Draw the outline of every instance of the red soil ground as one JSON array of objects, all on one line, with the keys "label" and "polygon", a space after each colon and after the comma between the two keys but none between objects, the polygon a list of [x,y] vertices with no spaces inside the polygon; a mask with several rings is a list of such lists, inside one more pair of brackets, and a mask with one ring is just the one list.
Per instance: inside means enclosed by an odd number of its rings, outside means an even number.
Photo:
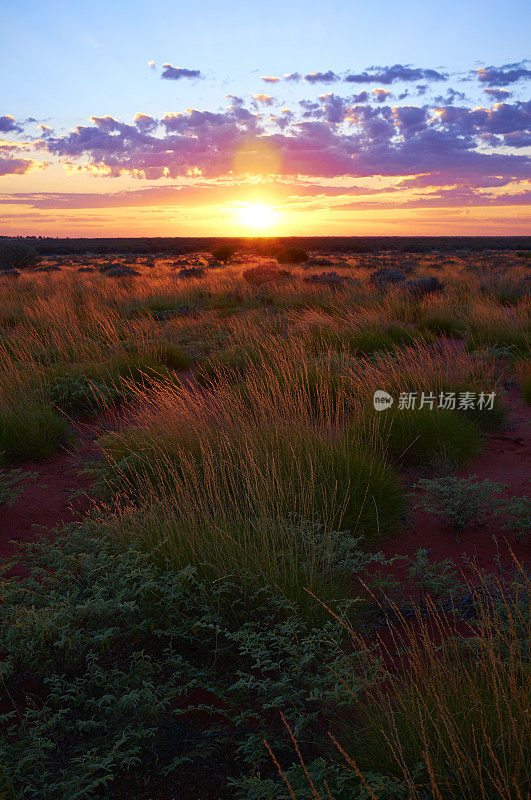
[{"label": "red soil ground", "polygon": [[[73,452],[63,451],[58,453],[51,459],[43,463],[26,462],[19,467],[25,471],[37,474],[36,479],[27,483],[21,496],[12,506],[0,508],[0,563],[14,555],[15,549],[13,542],[27,543],[49,535],[56,527],[78,520],[88,511],[91,501],[85,492],[90,481],[88,477],[79,474],[85,463],[97,453],[94,440],[98,426],[80,423],[76,425],[79,438],[78,449]],[[18,565],[11,570],[10,575],[23,575],[25,571],[22,565]]]},{"label": "red soil ground", "polygon": [[[501,566],[514,565],[511,550],[522,565],[528,568],[531,563],[531,541],[519,540],[511,533],[502,531],[500,518],[489,520],[482,526],[472,527],[462,532],[456,541],[454,533],[431,515],[419,509],[412,512],[410,523],[400,534],[382,543],[380,548],[387,556],[398,555],[410,556],[421,547],[430,550],[430,560],[441,560],[450,558],[457,563],[465,556],[474,560],[478,567],[488,569],[497,567],[496,559],[499,554]],[[476,474],[481,481],[486,479],[509,485],[499,497],[505,498],[528,495],[531,473],[531,435],[529,423],[529,409],[524,403],[519,386],[511,385],[506,394],[508,413],[507,424],[503,431],[496,431],[486,436],[482,452],[458,473],[462,477]],[[466,574],[471,571],[463,563],[463,570]]]}]

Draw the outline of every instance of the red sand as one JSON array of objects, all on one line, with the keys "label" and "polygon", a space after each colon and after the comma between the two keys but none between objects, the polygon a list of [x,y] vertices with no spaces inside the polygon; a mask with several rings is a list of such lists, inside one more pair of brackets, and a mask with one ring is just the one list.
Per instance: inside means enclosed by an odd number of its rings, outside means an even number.
[{"label": "red sand", "polygon": [[[471,527],[460,533],[458,543],[453,532],[432,516],[421,510],[414,510],[411,515],[410,526],[404,529],[399,535],[382,542],[380,549],[387,555],[411,555],[421,547],[430,550],[430,560],[440,560],[450,558],[458,563],[464,555],[474,558],[478,567],[489,568],[496,566],[496,555],[500,554],[502,566],[513,564],[510,549],[524,567],[531,563],[531,541],[517,541],[514,534],[501,530],[500,520],[490,520],[483,526]],[[487,479],[509,485],[499,497],[507,498],[529,494],[531,454],[531,435],[529,429],[529,410],[522,399],[519,387],[513,387],[507,391],[506,400],[508,408],[508,429],[487,435],[482,452],[458,473],[462,476],[477,475],[481,481]],[[494,535],[497,539],[497,543],[492,539]]]},{"label": "red sand", "polygon": [[[80,423],[77,427],[81,442],[76,452],[59,452],[51,459],[43,463],[35,463],[27,462],[20,465],[21,470],[37,474],[36,479],[26,483],[21,496],[12,506],[0,508],[0,561],[11,558],[16,550],[11,540],[24,543],[38,540],[41,537],[46,536],[57,527],[80,519],[90,506],[91,502],[88,496],[82,494],[72,499],[74,492],[85,492],[90,482],[88,476],[78,475],[89,457],[96,452],[93,442],[94,434],[91,426]],[[17,566],[9,573],[22,575],[25,571],[22,566]]]}]

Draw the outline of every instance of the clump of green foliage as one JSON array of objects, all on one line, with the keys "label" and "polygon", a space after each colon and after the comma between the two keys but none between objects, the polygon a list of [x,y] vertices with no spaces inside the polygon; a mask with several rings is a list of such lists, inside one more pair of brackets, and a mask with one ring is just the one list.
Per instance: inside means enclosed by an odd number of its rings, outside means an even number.
[{"label": "clump of green foliage", "polygon": [[523,538],[528,535],[531,528],[531,500],[527,497],[512,497],[505,505],[503,509],[504,513],[504,521],[503,528],[514,533],[517,538]]},{"label": "clump of green foliage", "polygon": [[212,250],[212,256],[214,260],[222,262],[227,262],[231,259],[235,251],[232,245],[224,244],[219,246]]},{"label": "clump of green foliage", "polygon": [[36,473],[15,469],[8,470],[0,469],[0,507],[13,505],[21,496],[27,483],[33,480],[37,477]]},{"label": "clump of green foliage", "polygon": [[482,525],[490,515],[498,509],[498,497],[506,485],[487,480],[480,481],[477,475],[471,475],[466,478],[448,476],[431,479],[422,479],[417,483],[415,488],[423,490],[424,494],[417,506],[436,516],[445,524],[457,531],[462,530],[470,525]]},{"label": "clump of green foliage", "polygon": [[[379,675],[380,663],[369,664],[363,652],[343,652],[344,627],[330,616],[318,626],[303,621],[295,606],[267,587],[242,590],[229,574],[217,582],[202,581],[193,566],[180,570],[154,566],[151,555],[134,539],[121,542],[100,533],[96,522],[70,528],[57,541],[33,546],[29,558],[39,578],[2,580],[0,680],[13,707],[1,716],[0,759],[9,796],[59,800],[114,798],[113,787],[126,779],[133,793],[160,780],[176,791],[184,771],[196,787],[209,764],[210,789],[233,798],[226,781],[264,772],[274,775],[264,739],[274,748],[284,748],[290,740],[280,712],[296,736],[304,739],[306,749],[317,748],[329,714],[350,704]],[[32,703],[24,702],[27,681],[32,684]]]}]

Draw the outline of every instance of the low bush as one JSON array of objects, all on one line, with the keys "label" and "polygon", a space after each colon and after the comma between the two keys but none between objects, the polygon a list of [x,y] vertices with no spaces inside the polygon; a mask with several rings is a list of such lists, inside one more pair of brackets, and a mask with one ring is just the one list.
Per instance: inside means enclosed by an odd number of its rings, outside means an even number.
[{"label": "low bush", "polygon": [[226,245],[221,245],[212,250],[212,256],[214,260],[222,262],[227,262],[234,254],[235,250],[231,245],[225,244]]},{"label": "low bush", "polygon": [[349,705],[380,672],[379,662],[369,663],[363,651],[343,653],[344,628],[331,617],[318,626],[303,622],[295,607],[268,588],[249,588],[244,594],[229,574],[214,583],[202,581],[191,566],[179,571],[156,567],[132,538],[121,543],[97,530],[97,523],[71,527],[56,542],[34,546],[29,560],[34,568],[33,578],[2,581],[0,678],[6,700],[0,720],[0,760],[9,797],[60,800],[117,798],[127,785],[129,796],[154,796],[157,785],[176,796],[189,784],[193,796],[233,798],[254,774],[275,775],[264,741],[276,750],[290,744],[284,721],[304,743],[304,752],[318,749],[323,726],[332,723],[333,712]]},{"label": "low bush", "polygon": [[294,264],[303,263],[309,260],[309,255],[305,250],[296,247],[292,247],[280,251],[277,255],[277,261],[282,264]]},{"label": "low bush", "polygon": [[44,400],[68,414],[93,414],[103,410],[111,404],[121,402],[130,398],[132,394],[132,383],[145,384],[155,378],[168,377],[168,371],[178,371],[188,368],[190,360],[180,347],[163,341],[154,356],[135,354],[114,357],[105,362],[93,362],[57,364],[46,368],[43,373],[43,394]]},{"label": "low bush", "polygon": [[[422,338],[417,331],[396,325],[388,325],[379,327],[353,328],[346,327],[335,330],[323,330],[313,334],[310,341],[310,349],[315,352],[331,349],[342,351],[346,350],[355,355],[362,356],[369,355],[377,351],[392,351],[396,345],[412,345]],[[425,343],[424,337],[421,343]]]},{"label": "low bush", "polygon": [[7,241],[0,244],[0,268],[5,269],[29,269],[36,266],[40,260],[40,256],[36,249],[26,242],[18,241]]},{"label": "low bush", "polygon": [[0,507],[13,505],[19,498],[22,494],[27,483],[33,480],[37,477],[36,473],[27,472],[19,469],[12,469],[10,470],[0,469]]},{"label": "low bush", "polygon": [[531,500],[527,497],[512,497],[505,505],[503,509],[503,529],[510,531],[518,538],[523,538],[528,535],[531,528]]},{"label": "low bush", "polygon": [[477,475],[471,475],[466,478],[447,476],[429,480],[425,479],[420,480],[415,488],[423,490],[423,496],[417,506],[434,515],[457,532],[471,525],[481,525],[500,507],[498,498],[505,485],[487,480],[479,481]]}]

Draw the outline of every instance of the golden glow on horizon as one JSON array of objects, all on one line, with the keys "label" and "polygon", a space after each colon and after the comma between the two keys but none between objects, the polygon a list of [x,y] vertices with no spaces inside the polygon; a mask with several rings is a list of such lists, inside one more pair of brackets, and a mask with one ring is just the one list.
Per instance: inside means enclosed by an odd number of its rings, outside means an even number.
[{"label": "golden glow on horizon", "polygon": [[276,211],[273,207],[257,202],[246,202],[241,204],[235,209],[234,214],[242,225],[258,230],[262,230],[270,227],[276,223],[278,215]]}]

